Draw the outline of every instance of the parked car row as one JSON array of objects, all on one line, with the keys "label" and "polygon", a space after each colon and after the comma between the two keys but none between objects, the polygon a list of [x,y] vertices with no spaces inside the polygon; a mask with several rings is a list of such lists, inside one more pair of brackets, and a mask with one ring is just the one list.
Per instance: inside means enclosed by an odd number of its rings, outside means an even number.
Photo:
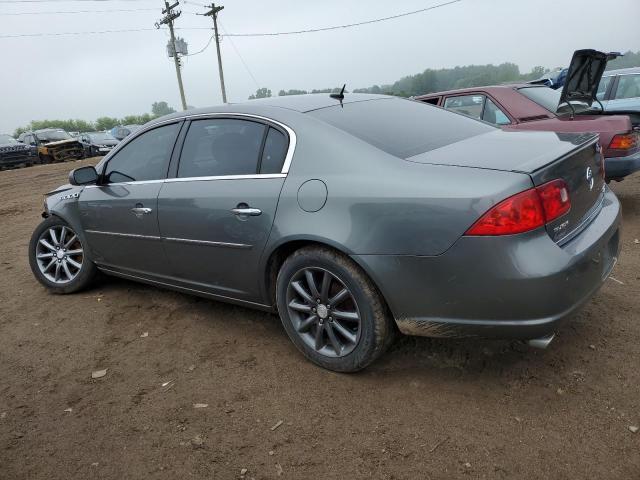
[{"label": "parked car row", "polygon": [[0,134],[0,169],[11,168],[56,162],[60,162],[105,155],[123,139],[140,126],[131,125],[123,127],[116,127],[117,138],[109,132],[74,132],[70,133],[58,128],[43,129],[25,132],[19,135],[18,140],[7,134]]},{"label": "parked car row", "polygon": [[551,131],[560,133],[579,132],[598,132],[605,161],[606,180],[619,180],[640,169],[640,68],[611,71],[602,76],[610,55],[592,50],[576,51],[566,75],[566,81],[561,91],[539,84],[519,84],[476,87],[433,93],[417,97],[416,99],[490,123],[506,130],[526,130]]}]

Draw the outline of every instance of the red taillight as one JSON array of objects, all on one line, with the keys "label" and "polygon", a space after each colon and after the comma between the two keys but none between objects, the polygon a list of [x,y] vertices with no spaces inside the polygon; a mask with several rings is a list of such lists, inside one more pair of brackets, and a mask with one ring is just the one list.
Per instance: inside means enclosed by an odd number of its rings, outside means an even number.
[{"label": "red taillight", "polygon": [[550,222],[569,211],[571,207],[571,203],[569,197],[568,187],[563,180],[558,179],[547,183],[536,188],[541,200],[545,215],[546,223]]},{"label": "red taillight", "polygon": [[630,150],[638,147],[639,144],[638,135],[637,133],[629,133],[625,134],[619,134],[614,136],[611,141],[609,145],[609,149],[624,150]]},{"label": "red taillight", "polygon": [[464,235],[488,236],[507,235],[521,233],[538,228],[568,212],[571,206],[567,184],[562,180],[554,180],[538,187],[521,192],[506,199],[494,206],[479,219]]}]

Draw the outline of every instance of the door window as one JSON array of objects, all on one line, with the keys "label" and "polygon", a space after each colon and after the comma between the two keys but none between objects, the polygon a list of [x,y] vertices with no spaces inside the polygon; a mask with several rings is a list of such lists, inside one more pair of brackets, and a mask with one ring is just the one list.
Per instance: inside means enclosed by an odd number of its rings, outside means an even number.
[{"label": "door window", "polygon": [[598,86],[598,88],[596,94],[596,98],[599,100],[603,100],[605,96],[607,90],[611,82],[614,77],[612,76],[608,76],[602,78]]},{"label": "door window", "polygon": [[616,99],[623,99],[640,97],[640,75],[620,75],[618,78],[618,84],[615,96]]},{"label": "door window", "polygon": [[[257,174],[259,156],[267,126],[263,124],[251,121],[235,119],[206,119],[192,122],[184,142],[177,176],[181,178],[196,177]],[[265,162],[265,168],[271,168],[271,157]],[[274,146],[277,141],[272,139]]]},{"label": "door window", "polygon": [[156,128],[140,135],[127,144],[114,155],[106,165],[105,178],[109,183],[154,180],[166,178],[168,166],[177,135],[180,127],[180,123],[176,123]]},{"label": "door window", "polygon": [[482,114],[484,99],[484,95],[467,95],[463,96],[447,97],[443,108],[469,116],[473,118],[480,119]]},{"label": "door window", "polygon": [[482,119],[487,122],[496,125],[506,125],[511,123],[509,119],[506,115],[491,99],[487,98],[483,114],[482,115]]},{"label": "door window", "polygon": [[272,127],[270,127],[266,138],[261,160],[260,169],[260,174],[273,174],[281,172],[287,151],[288,145],[287,139],[283,133]]}]

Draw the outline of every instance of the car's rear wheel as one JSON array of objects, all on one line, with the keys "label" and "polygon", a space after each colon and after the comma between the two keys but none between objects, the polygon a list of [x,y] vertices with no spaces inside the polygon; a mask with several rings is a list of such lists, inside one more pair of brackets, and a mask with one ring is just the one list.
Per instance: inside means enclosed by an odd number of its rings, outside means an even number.
[{"label": "car's rear wheel", "polygon": [[87,255],[86,250],[79,236],[66,222],[55,216],[51,216],[42,222],[34,231],[29,246],[29,259],[31,268],[34,275],[42,284],[54,293],[73,293],[86,287],[94,279],[96,272],[96,268]]},{"label": "car's rear wheel", "polygon": [[363,369],[381,355],[394,335],[393,322],[383,299],[370,279],[354,262],[339,253],[325,247],[305,247],[287,258],[279,271],[277,279],[277,305],[283,325],[294,344],[308,359],[322,367],[339,372],[353,372]]}]

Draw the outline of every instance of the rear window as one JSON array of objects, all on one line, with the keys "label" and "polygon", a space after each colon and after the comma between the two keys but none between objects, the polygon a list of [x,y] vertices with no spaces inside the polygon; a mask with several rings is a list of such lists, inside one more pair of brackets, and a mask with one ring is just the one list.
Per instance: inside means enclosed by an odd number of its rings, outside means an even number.
[{"label": "rear window", "polygon": [[518,92],[539,105],[555,114],[558,108],[561,94],[560,90],[554,90],[547,87],[526,87],[518,89]]},{"label": "rear window", "polygon": [[308,113],[388,153],[401,158],[408,158],[426,152],[484,133],[495,130],[484,123],[420,102],[394,98],[365,101],[344,104],[342,108],[338,106],[312,111]]}]

